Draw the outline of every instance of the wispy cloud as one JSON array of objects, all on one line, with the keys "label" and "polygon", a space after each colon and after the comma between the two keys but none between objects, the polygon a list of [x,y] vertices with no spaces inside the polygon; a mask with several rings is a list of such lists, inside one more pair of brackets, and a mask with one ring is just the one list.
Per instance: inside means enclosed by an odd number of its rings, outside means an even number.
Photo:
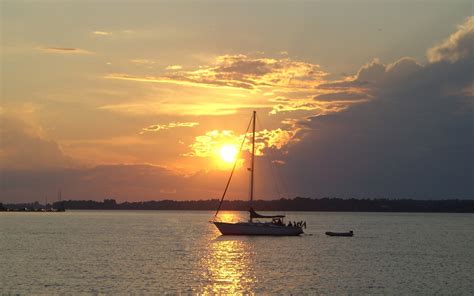
[{"label": "wispy cloud", "polygon": [[163,102],[157,103],[152,103],[148,101],[143,102],[125,103],[106,105],[101,106],[97,109],[112,111],[114,112],[132,115],[153,115],[162,114],[185,115],[198,116],[205,115],[214,116],[235,114],[238,109],[255,107],[251,104],[238,104],[216,103],[188,103],[184,102],[180,103]]},{"label": "wispy cloud", "polygon": [[[216,58],[214,65],[202,66],[195,70],[187,71],[178,71],[162,76],[144,77],[125,74],[111,74],[106,76],[106,78],[117,79],[125,79],[146,82],[171,83],[182,85],[229,87],[247,89],[253,90],[262,87],[299,88],[312,88],[321,83],[326,73],[320,69],[319,65],[293,60],[286,58],[281,59],[261,58],[252,58],[245,55],[224,55]],[[182,69],[175,66],[176,69],[170,68],[167,70],[177,70]]]},{"label": "wispy cloud", "polygon": [[135,64],[141,65],[145,65],[150,66],[155,64],[156,62],[154,60],[146,59],[132,59],[129,61]]},{"label": "wispy cloud", "polygon": [[291,100],[280,102],[274,105],[271,110],[269,114],[275,114],[283,112],[306,111],[312,111],[312,115],[325,115],[340,112],[346,109],[355,104],[367,102],[369,99],[347,100],[319,101],[316,101],[313,99],[291,99]]},{"label": "wispy cloud", "polygon": [[166,70],[181,70],[182,68],[182,66],[180,65],[170,65],[166,67]]},{"label": "wispy cloud", "polygon": [[111,32],[101,31],[93,31],[92,34],[94,35],[103,36],[107,36],[111,35]]},{"label": "wispy cloud", "polygon": [[170,122],[172,123],[164,124],[159,124],[151,125],[147,127],[143,128],[141,133],[148,132],[157,132],[161,130],[166,130],[174,128],[182,127],[186,127],[190,128],[199,125],[199,123],[197,122]]},{"label": "wispy cloud", "polygon": [[[255,100],[259,100],[258,106],[271,108],[270,114],[276,114],[280,112],[307,111],[315,111],[314,114],[326,114],[343,110],[353,104],[366,101],[368,98],[363,89],[354,84],[357,77],[350,77],[342,81],[331,82],[326,80],[327,73],[321,69],[319,65],[291,59],[285,56],[283,58],[253,57],[246,55],[241,54],[237,55],[224,55],[216,57],[213,63],[199,67],[193,70],[183,71],[179,65],[171,65],[166,68],[168,72],[159,76],[140,76],[122,73],[109,74],[104,78],[144,82],[173,84],[181,86],[220,89],[234,89],[249,91],[248,96],[254,96],[252,105],[256,105]],[[118,106],[104,106],[104,108],[117,110]],[[350,83],[350,85],[341,87],[342,82]],[[336,87],[327,86],[331,83],[338,83]],[[129,108],[124,110],[131,112]],[[282,102],[281,98],[286,98]]]},{"label": "wispy cloud", "polygon": [[92,54],[92,52],[82,49],[78,48],[62,47],[37,47],[36,49],[41,51],[43,52],[50,53],[69,54]]}]

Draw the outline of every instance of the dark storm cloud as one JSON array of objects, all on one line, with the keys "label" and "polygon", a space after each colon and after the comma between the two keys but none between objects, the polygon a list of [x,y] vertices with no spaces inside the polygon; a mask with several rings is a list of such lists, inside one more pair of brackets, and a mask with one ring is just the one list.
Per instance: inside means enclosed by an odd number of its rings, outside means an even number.
[{"label": "dark storm cloud", "polygon": [[[358,105],[336,114],[311,117],[301,123],[306,133],[301,142],[291,148],[286,158],[287,168],[292,178],[293,186],[308,195],[319,195],[369,197],[458,198],[474,198],[474,144],[473,99],[471,90],[474,80],[473,71],[474,67],[473,48],[451,43],[450,51],[442,51],[457,58],[446,56],[424,66],[417,64],[414,60],[406,58],[387,66],[375,61],[363,67],[353,82],[344,82],[340,88],[363,84],[367,93],[374,97],[370,102]],[[463,34],[456,33],[447,40],[465,44],[473,38],[474,31],[465,29],[466,25],[473,26],[472,22],[462,26]]]}]

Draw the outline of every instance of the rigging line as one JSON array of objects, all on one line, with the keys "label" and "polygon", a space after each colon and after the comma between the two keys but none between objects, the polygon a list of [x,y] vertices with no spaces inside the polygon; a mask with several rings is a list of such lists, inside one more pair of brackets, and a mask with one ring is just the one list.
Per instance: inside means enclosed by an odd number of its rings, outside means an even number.
[{"label": "rigging line", "polygon": [[[213,219],[214,220],[215,220],[221,207],[227,191],[229,187],[231,180],[237,164],[238,160],[239,160],[237,156],[235,160],[235,161],[228,180],[226,185],[222,196],[218,207]],[[241,152],[249,129],[253,119],[253,115],[250,120],[247,128],[244,134],[244,136],[242,142],[240,146],[239,153]]]},{"label": "rigging line", "polygon": [[[282,195],[280,189],[279,191],[278,182],[279,181],[276,172],[275,174],[276,169],[269,156],[264,154],[263,154],[266,160],[268,161],[271,173],[275,187],[277,193],[279,198],[282,198]],[[261,123],[259,119],[257,117],[257,122],[259,126],[259,128],[263,130],[262,124]],[[268,151],[270,155],[271,151],[270,153],[271,150],[270,147],[268,147],[269,148]]]}]

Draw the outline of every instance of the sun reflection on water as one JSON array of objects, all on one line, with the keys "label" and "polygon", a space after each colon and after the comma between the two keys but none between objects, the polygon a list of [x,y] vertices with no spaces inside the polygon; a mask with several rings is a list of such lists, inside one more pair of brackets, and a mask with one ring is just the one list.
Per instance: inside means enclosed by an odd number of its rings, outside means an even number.
[{"label": "sun reflection on water", "polygon": [[235,212],[227,212],[223,211],[225,212],[220,212],[217,218],[219,220],[217,221],[226,222],[237,222],[245,220],[245,218],[241,213]]},{"label": "sun reflection on water", "polygon": [[250,243],[242,239],[236,238],[229,238],[219,237],[210,242],[207,254],[202,258],[203,278],[206,284],[203,288],[203,293],[220,294],[245,294],[254,293],[253,288],[255,285],[256,279],[253,266],[253,260],[254,254]]}]

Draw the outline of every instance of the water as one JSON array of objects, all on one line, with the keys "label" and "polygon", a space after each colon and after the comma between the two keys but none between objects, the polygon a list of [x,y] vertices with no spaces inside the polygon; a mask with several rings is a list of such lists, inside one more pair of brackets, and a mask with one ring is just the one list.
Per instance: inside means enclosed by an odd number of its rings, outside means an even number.
[{"label": "water", "polygon": [[[340,213],[286,213],[289,220],[306,220],[309,234],[299,237],[221,237],[214,225],[207,222],[212,216],[212,212],[168,211],[69,211],[65,213],[0,213],[0,294],[73,294],[86,293],[125,294],[163,294],[240,293],[300,295],[315,294],[442,294],[473,295],[474,288],[474,214]],[[324,231],[355,231],[353,238],[324,236]],[[222,216],[228,220],[244,213],[230,213]]]}]

